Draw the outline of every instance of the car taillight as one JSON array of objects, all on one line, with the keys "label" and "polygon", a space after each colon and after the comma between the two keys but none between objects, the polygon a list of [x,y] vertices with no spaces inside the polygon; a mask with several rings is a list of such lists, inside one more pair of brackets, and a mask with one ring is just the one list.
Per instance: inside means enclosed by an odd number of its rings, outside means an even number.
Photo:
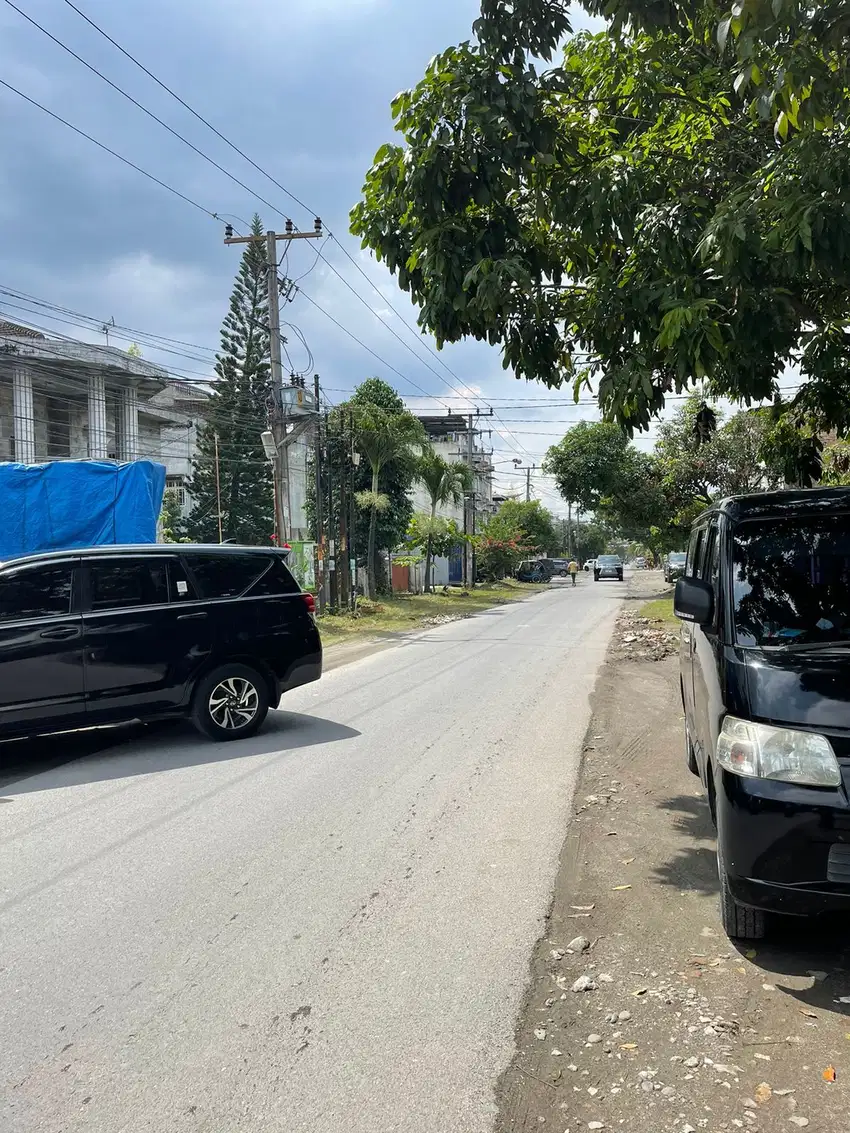
[{"label": "car taillight", "polygon": [[303,592],[301,596],[304,601],[308,611],[311,615],[315,615],[316,608],[314,595],[309,592]]}]

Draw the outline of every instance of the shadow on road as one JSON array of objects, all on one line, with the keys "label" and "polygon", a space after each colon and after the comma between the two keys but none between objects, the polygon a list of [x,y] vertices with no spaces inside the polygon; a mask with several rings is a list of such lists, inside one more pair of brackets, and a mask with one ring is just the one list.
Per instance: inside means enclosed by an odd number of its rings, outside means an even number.
[{"label": "shadow on road", "polygon": [[273,711],[259,734],[249,739],[218,743],[203,739],[187,723],[180,721],[125,725],[0,744],[0,790],[8,803],[11,796],[78,785],[292,750],[350,739],[361,734],[353,728],[318,717],[284,711]]},{"label": "shadow on road", "polygon": [[681,794],[659,799],[657,804],[660,809],[667,812],[672,823],[671,836],[675,851],[668,861],[656,868],[655,879],[661,884],[681,890],[686,889],[711,894],[719,893],[714,836],[714,830],[707,801],[699,797]]},{"label": "shadow on road", "polygon": [[[769,979],[775,977],[774,990],[797,1001],[801,1012],[809,1011],[850,1015],[850,1002],[841,1004],[840,999],[850,997],[850,918],[839,916],[814,919],[776,916],[770,920],[767,939],[757,942],[732,942],[743,958],[753,960]],[[676,847],[674,855],[655,870],[655,879],[661,884],[681,890],[694,890],[711,895],[719,892],[715,846],[715,834],[707,802],[701,798],[683,794],[658,800],[659,808],[667,812],[672,823],[671,833]],[[788,986],[781,977],[792,977],[804,986]]]}]

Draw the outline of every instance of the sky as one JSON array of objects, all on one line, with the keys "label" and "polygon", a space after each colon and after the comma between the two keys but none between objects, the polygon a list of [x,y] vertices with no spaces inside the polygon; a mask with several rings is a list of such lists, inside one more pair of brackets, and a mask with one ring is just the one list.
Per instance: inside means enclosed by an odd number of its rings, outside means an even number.
[{"label": "sky", "polygon": [[[98,325],[110,321],[139,333],[113,331],[109,342],[120,347],[138,340],[145,357],[168,367],[176,377],[209,375],[241,250],[223,245],[224,220],[243,231],[255,211],[267,227],[282,230],[285,215],[307,230],[317,214],[338,242],[292,244],[286,274],[303,277],[302,291],[281,313],[293,368],[318,372],[328,400],[339,403],[360,381],[375,374],[392,383],[415,410],[495,406],[484,441],[493,444],[497,491],[524,489],[526,474],[513,463],[540,465],[546,450],[578,419],[597,416],[593,404],[573,405],[570,394],[519,381],[503,371],[498,350],[469,341],[439,351],[415,330],[416,311],[388,273],[348,233],[348,219],[375,151],[393,135],[389,105],[395,94],[419,81],[430,56],[470,36],[479,0],[122,0],[73,0],[78,8],[298,199],[299,205],[226,145],[110,44],[64,0],[13,0],[21,10],[245,184],[242,188],[165,130],[0,0],[0,78],[190,199],[181,199],[0,85],[4,158],[0,169],[0,317],[103,343]],[[536,471],[533,491],[557,515],[567,511],[552,482]],[[5,293],[11,290],[91,317],[82,327],[76,314],[61,314]],[[151,334],[181,341],[167,352],[144,339]],[[574,28],[591,27],[591,20],[578,8]]]}]

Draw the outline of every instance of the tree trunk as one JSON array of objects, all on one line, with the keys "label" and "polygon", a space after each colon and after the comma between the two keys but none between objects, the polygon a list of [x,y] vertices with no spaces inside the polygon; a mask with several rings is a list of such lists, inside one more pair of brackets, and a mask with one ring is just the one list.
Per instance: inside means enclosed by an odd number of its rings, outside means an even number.
[{"label": "tree trunk", "polygon": [[[376,589],[375,560],[375,549],[377,522],[377,508],[373,502],[370,515],[367,555],[367,579],[368,599],[374,600]],[[373,496],[377,496],[380,468],[373,468],[372,483]]]},{"label": "tree trunk", "polygon": [[[425,584],[424,589],[426,594],[432,592],[431,581],[431,570],[433,557],[432,548],[432,537],[429,533],[426,546],[425,575]],[[431,522],[433,522],[436,516],[436,502],[432,500],[431,515]]]},{"label": "tree trunk", "polygon": [[424,590],[426,594],[431,592],[431,584],[432,548],[432,539],[429,534],[426,545],[425,570],[425,581]]}]

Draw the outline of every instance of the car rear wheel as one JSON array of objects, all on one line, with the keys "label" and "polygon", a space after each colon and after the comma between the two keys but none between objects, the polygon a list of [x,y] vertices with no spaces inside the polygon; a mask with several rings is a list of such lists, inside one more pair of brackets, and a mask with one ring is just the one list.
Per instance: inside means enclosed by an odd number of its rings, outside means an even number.
[{"label": "car rear wheel", "polygon": [[732,894],[720,849],[718,847],[718,868],[720,884],[720,896],[721,918],[724,931],[731,939],[746,940],[762,940],[767,933],[767,918],[763,911],[745,906],[736,901]]},{"label": "car rear wheel", "polygon": [[238,663],[230,663],[218,667],[201,680],[196,689],[192,708],[192,722],[201,733],[214,740],[227,741],[249,737],[255,734],[264,722],[269,709],[269,693],[266,680],[252,668]]}]

